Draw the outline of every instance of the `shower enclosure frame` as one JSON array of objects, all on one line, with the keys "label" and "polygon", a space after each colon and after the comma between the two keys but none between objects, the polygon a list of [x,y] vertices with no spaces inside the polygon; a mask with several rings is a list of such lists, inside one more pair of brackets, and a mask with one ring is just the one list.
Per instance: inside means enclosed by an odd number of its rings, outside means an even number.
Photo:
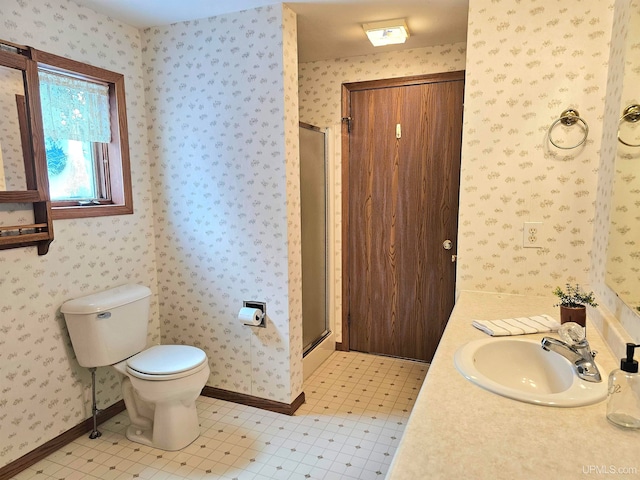
[{"label": "shower enclosure frame", "polygon": [[[330,270],[331,240],[329,219],[330,191],[329,150],[330,152],[329,130],[300,122],[301,215],[303,286],[303,350],[304,378],[308,377],[335,349],[335,338],[331,326],[331,307],[330,296],[332,275]],[[322,158],[322,165],[313,161]],[[318,200],[320,190],[323,198]],[[305,326],[308,332],[305,336]],[[318,235],[320,228],[322,232]]]}]

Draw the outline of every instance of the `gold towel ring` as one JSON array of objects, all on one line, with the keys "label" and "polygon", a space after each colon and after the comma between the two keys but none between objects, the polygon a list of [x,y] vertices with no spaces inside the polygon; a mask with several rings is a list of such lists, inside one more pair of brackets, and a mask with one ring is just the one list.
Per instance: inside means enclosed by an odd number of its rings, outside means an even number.
[{"label": "gold towel ring", "polygon": [[640,121],[640,105],[636,104],[633,104],[626,107],[619,121],[619,125],[617,137],[619,142],[627,146],[635,148],[640,147],[640,144],[632,144],[625,141],[621,139],[620,134],[620,127],[623,122],[627,122],[634,123]]},{"label": "gold towel ring", "polygon": [[[551,144],[560,149],[568,150],[576,148],[584,143],[588,137],[589,127],[585,120],[580,117],[578,111],[574,109],[567,109],[561,113],[561,116],[550,125],[548,132],[548,137]],[[584,132],[584,136],[577,144],[567,147],[559,145],[553,140],[551,133],[554,127],[560,123],[566,126],[572,126],[578,122],[581,122]]]}]

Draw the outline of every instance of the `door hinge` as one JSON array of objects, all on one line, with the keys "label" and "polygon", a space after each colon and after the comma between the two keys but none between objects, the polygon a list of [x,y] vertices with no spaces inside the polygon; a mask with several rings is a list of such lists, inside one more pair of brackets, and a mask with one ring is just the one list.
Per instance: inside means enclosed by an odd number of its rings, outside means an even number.
[{"label": "door hinge", "polygon": [[349,327],[351,323],[351,318],[350,311],[347,315],[347,323]]},{"label": "door hinge", "polygon": [[344,117],[340,120],[342,120],[342,122],[346,122],[347,124],[348,133],[351,133],[352,117],[348,116],[350,117]]}]

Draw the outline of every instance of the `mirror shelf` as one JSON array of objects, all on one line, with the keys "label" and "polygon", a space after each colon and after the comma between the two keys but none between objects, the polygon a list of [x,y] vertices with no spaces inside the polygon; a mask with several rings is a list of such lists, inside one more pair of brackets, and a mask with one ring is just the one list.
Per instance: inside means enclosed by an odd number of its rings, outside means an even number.
[{"label": "mirror shelf", "polygon": [[[47,223],[35,224],[13,226],[0,226],[0,249],[23,247],[34,245],[38,247],[39,254],[44,254],[48,252],[49,238],[49,232]],[[44,244],[46,241],[46,248]]]},{"label": "mirror shelf", "polygon": [[37,245],[38,255],[45,255],[48,251],[49,245],[53,239],[53,230],[42,122],[40,110],[38,71],[37,63],[33,59],[33,49],[23,46],[0,40],[0,142],[0,204],[28,204],[33,212],[33,219],[17,226],[0,211],[0,250]]}]

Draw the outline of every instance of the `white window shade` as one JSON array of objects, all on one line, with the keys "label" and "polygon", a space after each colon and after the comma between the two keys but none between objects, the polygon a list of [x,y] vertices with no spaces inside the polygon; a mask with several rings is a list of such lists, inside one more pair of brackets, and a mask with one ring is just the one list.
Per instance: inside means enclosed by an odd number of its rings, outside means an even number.
[{"label": "white window shade", "polygon": [[108,86],[75,78],[42,71],[39,71],[40,92],[42,108],[42,114],[45,137],[57,139],[107,143],[111,142],[111,133]]}]

